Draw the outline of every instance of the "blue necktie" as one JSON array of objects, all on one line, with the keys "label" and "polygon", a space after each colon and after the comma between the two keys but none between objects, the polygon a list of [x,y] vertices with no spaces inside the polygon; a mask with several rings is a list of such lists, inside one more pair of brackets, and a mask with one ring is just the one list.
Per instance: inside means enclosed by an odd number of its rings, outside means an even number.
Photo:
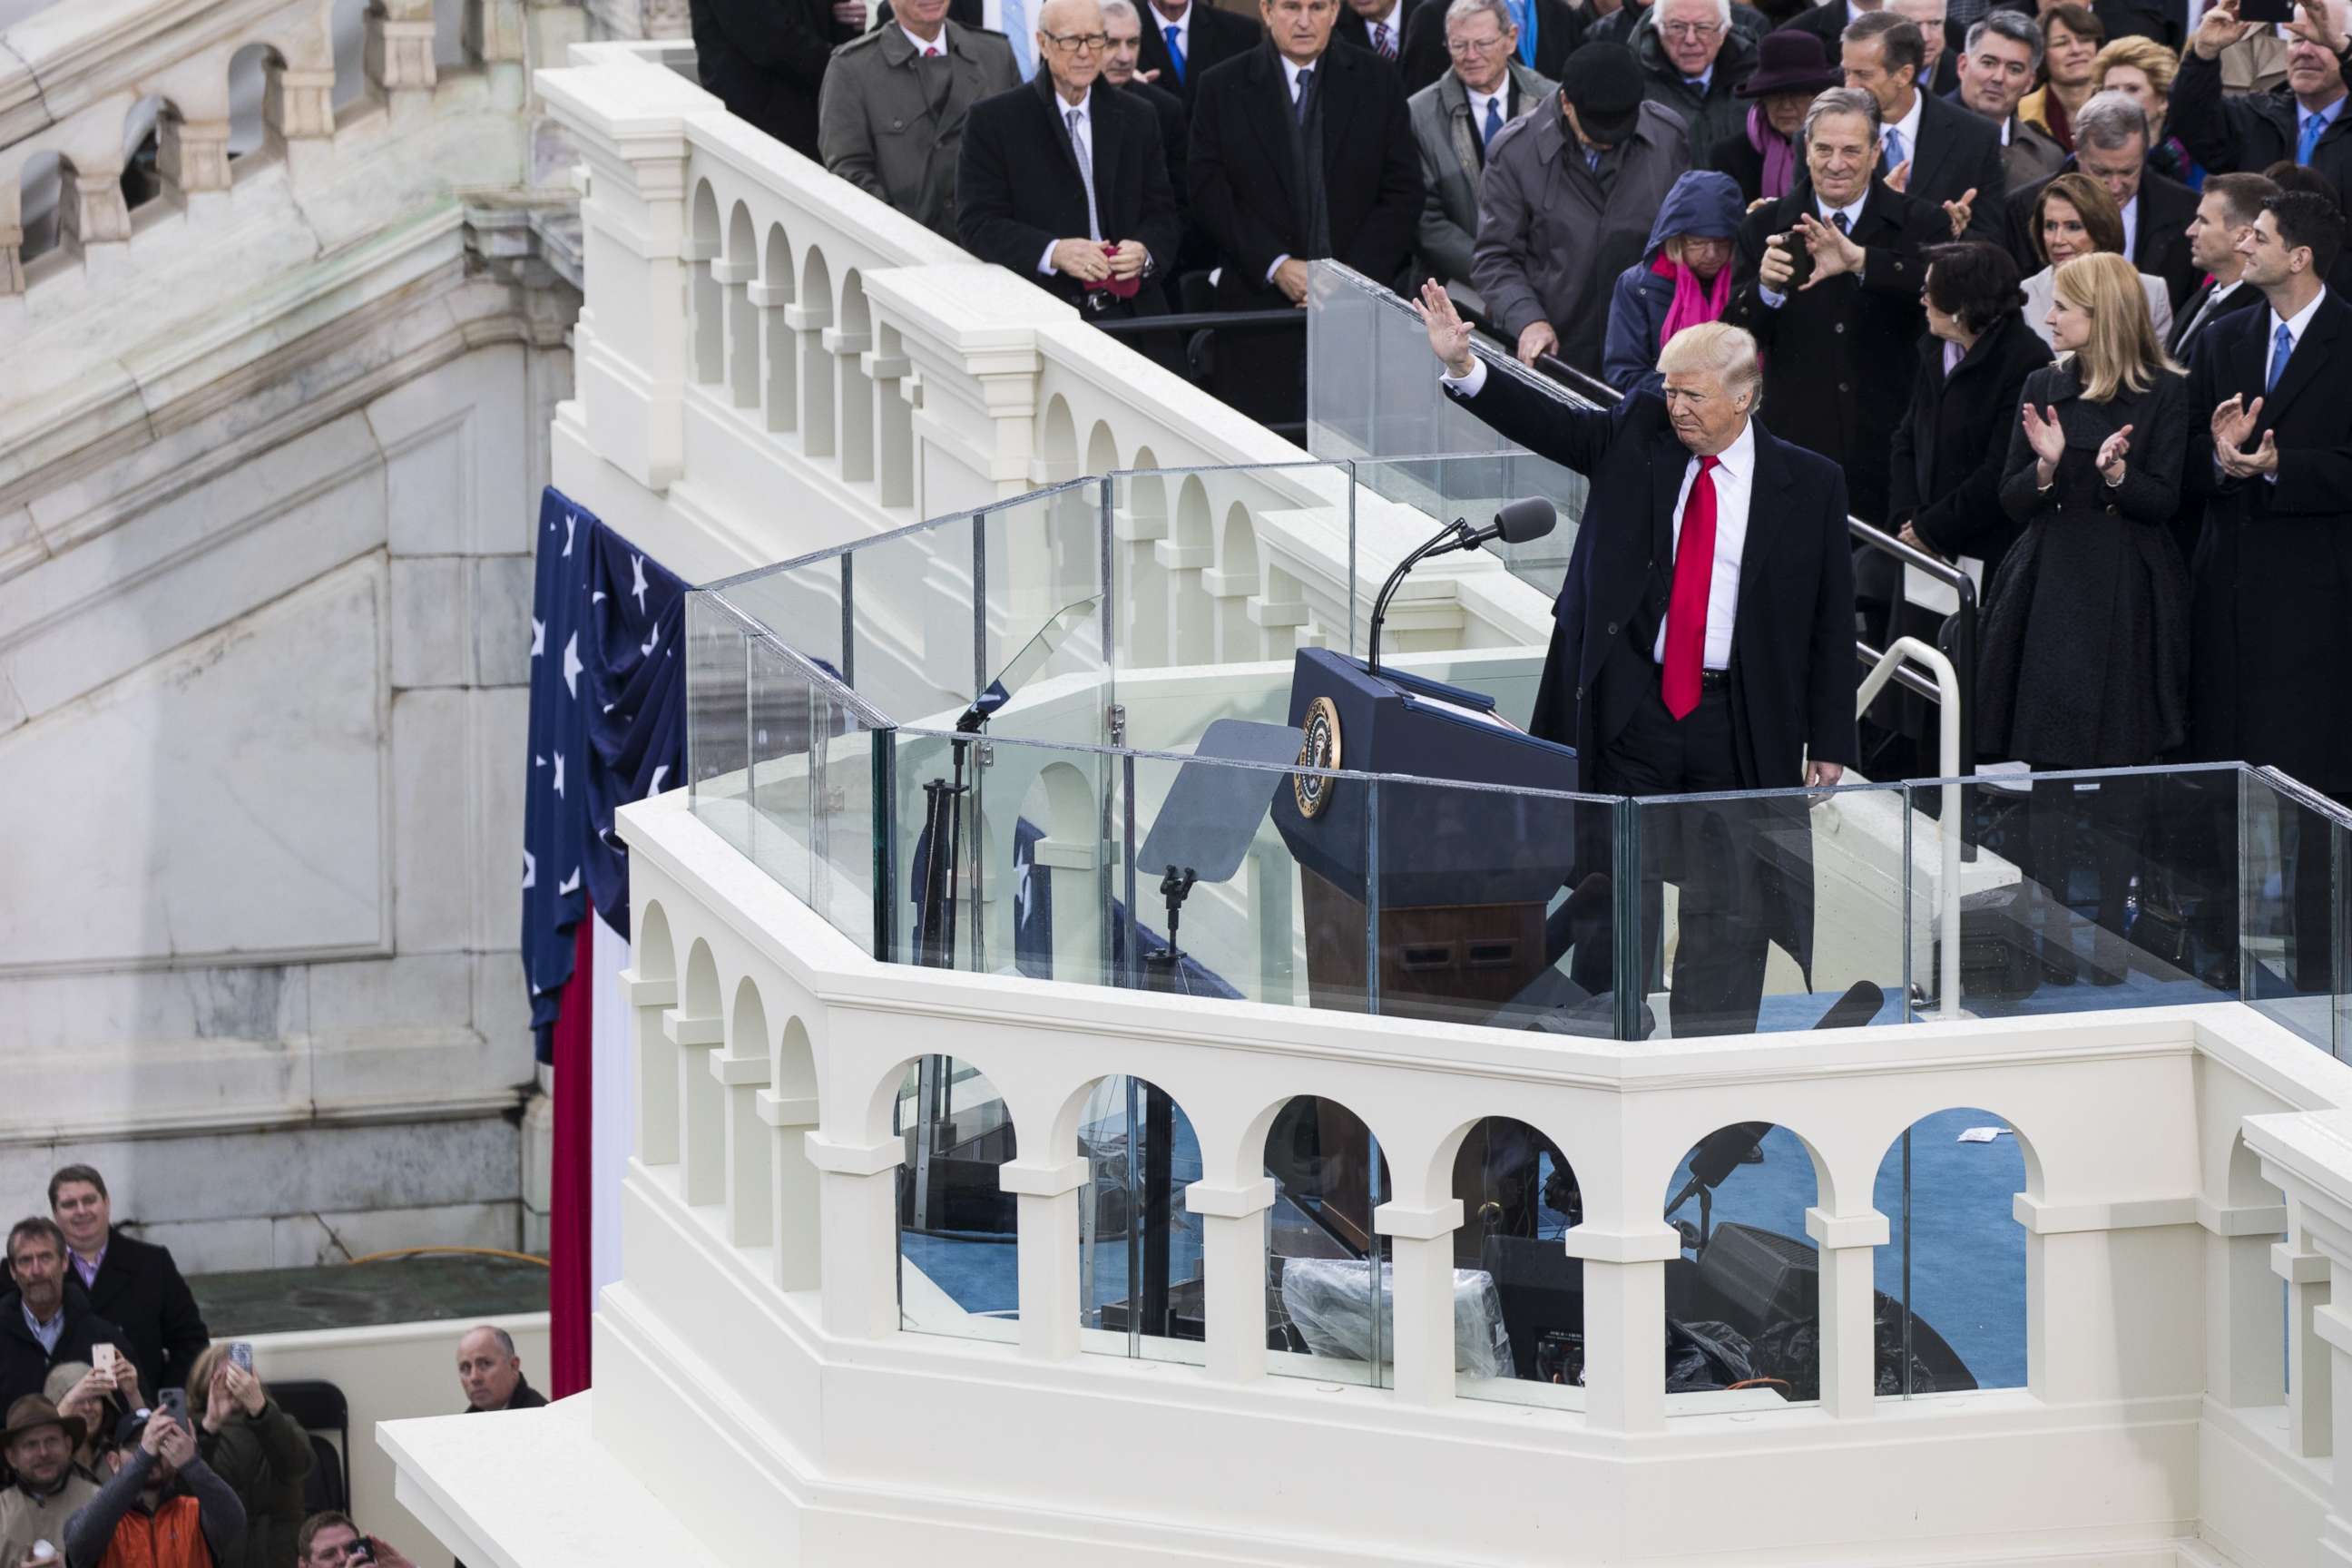
[{"label": "blue necktie", "polygon": [[1499,97],[1488,99],[1482,135],[1482,145],[1489,145],[1503,125],[1503,120],[1499,109]]},{"label": "blue necktie", "polygon": [[2309,165],[2316,145],[2327,126],[2328,121],[2320,113],[2312,113],[2305,116],[2300,132],[2295,160],[2298,165]]},{"label": "blue necktie", "polygon": [[1310,100],[1314,88],[1315,69],[1311,68],[1300,70],[1297,79],[1297,95],[1294,107],[1297,122],[1303,125],[1310,110]]},{"label": "blue necktie", "polygon": [[1186,67],[1185,57],[1181,44],[1181,29],[1177,25],[1168,25],[1163,30],[1173,71],[1177,80],[1181,84],[1184,79]]},{"label": "blue necktie", "polygon": [[2265,394],[2274,391],[2294,349],[2294,339],[2287,325],[2282,321],[2273,334],[2272,357],[2266,379]]},{"label": "blue necktie", "polygon": [[1889,174],[1905,161],[1905,148],[1901,133],[1897,129],[1890,127],[1885,131],[1884,169]]}]

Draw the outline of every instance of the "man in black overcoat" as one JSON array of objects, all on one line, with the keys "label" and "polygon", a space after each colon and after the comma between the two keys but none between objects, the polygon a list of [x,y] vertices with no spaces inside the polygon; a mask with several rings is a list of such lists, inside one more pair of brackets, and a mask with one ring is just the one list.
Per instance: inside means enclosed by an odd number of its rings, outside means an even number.
[{"label": "man in black overcoat", "polygon": [[[2352,354],[2352,310],[2323,283],[2344,244],[2344,216],[2322,196],[2292,191],[2271,198],[2240,245],[2247,280],[2267,301],[2210,323],[2197,340],[2191,384],[2193,436],[2186,475],[2208,495],[2191,571],[2191,745],[2197,757],[2272,766],[2340,803],[2352,802],[2352,399],[2344,395],[2340,371]],[[2298,990],[2326,989],[2328,978],[2328,836],[2314,813],[2300,810],[2291,966]]]},{"label": "man in black overcoat", "polygon": [[730,111],[812,159],[820,159],[818,109],[822,87],[834,48],[863,31],[863,5],[834,5],[825,0],[691,0],[689,13],[700,83],[721,99]]},{"label": "man in black overcoat", "polygon": [[[1396,67],[1369,50],[1329,47],[1339,0],[1260,0],[1270,36],[1265,45],[1203,73],[1194,109],[1191,172],[1193,216],[1214,244],[1221,270],[1214,302],[1219,310],[1276,310],[1305,304],[1311,259],[1330,257],[1383,285],[1398,279],[1410,260],[1424,196],[1419,156]],[[1304,417],[1305,335],[1301,327],[1219,334],[1212,389],[1228,404],[1264,421],[1283,422]]]},{"label": "man in black overcoat", "polygon": [[195,1361],[210,1342],[208,1330],[193,1294],[168,1248],[114,1229],[110,1214],[110,1198],[101,1173],[88,1165],[68,1165],[52,1175],[47,1191],[52,1215],[66,1241],[68,1274],[86,1293],[91,1311],[121,1326],[136,1365],[143,1393],[151,1400],[164,1387],[185,1387]]},{"label": "man in black overcoat", "polygon": [[979,102],[971,110],[960,152],[957,222],[960,243],[975,256],[1027,278],[1096,320],[1165,313],[1164,274],[1174,263],[1181,232],[1152,106],[1099,81],[1108,46],[1097,0],[1049,0],[1037,13],[1036,47],[1042,68],[1030,82]]},{"label": "man in black overcoat", "polygon": [[[1452,396],[1505,436],[1590,479],[1530,730],[1579,751],[1582,787],[1598,794],[1639,795],[1832,786],[1857,755],[1846,487],[1834,465],[1768,432],[1753,417],[1759,381],[1754,339],[1719,322],[1685,329],[1664,351],[1664,396],[1635,393],[1608,410],[1579,410],[1471,357],[1468,332],[1440,286],[1424,287],[1421,305]],[[1643,826],[1643,948],[1656,950],[1664,879],[1682,889],[1671,1014],[1675,1036],[1754,1032],[1769,942],[1777,922],[1801,963],[1809,957],[1811,892],[1807,812],[1801,795],[1654,807]],[[1610,953],[1589,954],[1582,944],[1573,967],[1588,991],[1610,988]]]},{"label": "man in black overcoat", "polygon": [[[1263,27],[1245,15],[1222,9],[1208,0],[1173,0],[1172,10],[1155,0],[1138,0],[1141,7],[1140,65],[1157,85],[1180,96],[1189,110],[1195,104],[1202,79],[1214,66],[1252,52],[1263,38]],[[1171,52],[1169,34],[1172,28],[1181,58]]]}]

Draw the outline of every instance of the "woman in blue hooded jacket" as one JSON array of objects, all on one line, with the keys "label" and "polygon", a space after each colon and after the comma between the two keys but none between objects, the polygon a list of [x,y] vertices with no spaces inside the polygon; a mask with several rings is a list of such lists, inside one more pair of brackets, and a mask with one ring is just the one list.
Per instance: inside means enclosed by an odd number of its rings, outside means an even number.
[{"label": "woman in blue hooded jacket", "polygon": [[1663,379],[1655,368],[1664,343],[1685,327],[1720,319],[1730,299],[1734,240],[1745,214],[1740,188],[1731,175],[1699,169],[1681,174],[1662,203],[1641,262],[1621,273],[1614,285],[1605,340],[1602,378],[1622,392],[1660,392]]}]

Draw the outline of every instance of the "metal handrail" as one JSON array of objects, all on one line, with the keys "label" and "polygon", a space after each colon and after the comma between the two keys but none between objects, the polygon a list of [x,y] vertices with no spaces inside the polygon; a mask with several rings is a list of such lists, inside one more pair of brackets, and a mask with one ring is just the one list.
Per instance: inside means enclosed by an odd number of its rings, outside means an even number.
[{"label": "metal handrail", "polygon": [[1259,331],[1289,326],[1304,329],[1307,322],[1307,312],[1294,307],[1276,310],[1204,311],[1089,320],[1098,330],[1114,336],[1140,336],[1161,332],[1185,332],[1205,330],[1233,330]]},{"label": "metal handrail", "polygon": [[[1942,799],[1938,823],[1942,881],[1941,889],[1942,940],[1938,946],[1938,996],[1945,1017],[1958,1017],[1961,989],[1961,867],[1966,833],[1961,818],[1960,775],[1967,771],[1967,760],[1959,752],[1961,734],[1957,674],[1951,660],[1937,649],[1908,636],[1895,639],[1884,653],[1875,656],[1857,691],[1857,708],[1866,708],[1891,679],[1903,678],[1906,687],[1923,686],[1938,706],[1939,754]],[[1934,676],[1933,685],[1906,666],[1906,659],[1925,666]],[[1867,654],[1866,647],[1857,644],[1857,653]]]},{"label": "metal handrail", "polygon": [[[1974,772],[1975,670],[1979,613],[1978,595],[1973,580],[1956,564],[1909,545],[1874,524],[1848,515],[1848,535],[1856,543],[1884,553],[1953,589],[1958,606],[1949,619],[1950,646],[1943,650],[1948,657],[1957,677],[1951,690],[1959,718],[1958,750],[1944,756],[1945,772]],[[1551,353],[1539,355],[1534,367],[1589,402],[1603,406],[1618,402],[1622,395],[1598,378]],[[1904,669],[1895,677],[1906,689],[1941,702],[1943,699],[1921,689],[1925,683]],[[1881,655],[1858,640],[1856,656],[1864,666],[1874,665]],[[1867,707],[1866,698],[1857,707]]]}]

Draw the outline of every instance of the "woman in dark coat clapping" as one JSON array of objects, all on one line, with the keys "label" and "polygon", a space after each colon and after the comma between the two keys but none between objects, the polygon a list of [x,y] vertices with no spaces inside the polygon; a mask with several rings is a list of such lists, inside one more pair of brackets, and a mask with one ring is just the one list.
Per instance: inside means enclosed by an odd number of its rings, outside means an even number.
[{"label": "woman in dark coat clapping", "polygon": [[[2036,772],[2147,765],[2186,739],[2187,580],[2168,527],[2179,500],[2188,416],[2184,376],[2163,354],[2137,276],[2125,258],[2103,252],[2077,258],[2058,268],[2047,323],[2062,360],[2029,377],[2004,468],[2000,504],[2025,530],[2003,561],[1990,595],[1979,673],[1979,732],[1990,752],[2028,763]],[[2035,786],[2032,835],[2037,924],[2045,978],[2063,984],[2078,974],[2066,910],[2079,826],[2089,826],[2097,889],[2095,979],[2107,984],[2123,978],[2123,916],[2140,824],[2138,791],[2111,783],[2090,794],[2065,783]]]},{"label": "woman in dark coat clapping", "polygon": [[[2019,268],[2005,248],[1978,242],[1930,247],[1922,297],[1929,331],[1921,341],[1909,408],[1893,440],[1888,525],[1904,542],[1968,569],[1976,582],[1979,604],[2021,526],[2000,503],[2005,457],[2026,378],[2051,362],[2050,351],[2023,319]],[[1897,726],[1915,746],[1935,733],[1934,716],[1923,700],[1890,689],[1878,721]],[[1905,598],[1896,607],[1896,633],[1936,644],[1945,615]],[[1975,759],[1938,759],[1929,751],[1912,759],[1906,774],[1966,772]]]}]

